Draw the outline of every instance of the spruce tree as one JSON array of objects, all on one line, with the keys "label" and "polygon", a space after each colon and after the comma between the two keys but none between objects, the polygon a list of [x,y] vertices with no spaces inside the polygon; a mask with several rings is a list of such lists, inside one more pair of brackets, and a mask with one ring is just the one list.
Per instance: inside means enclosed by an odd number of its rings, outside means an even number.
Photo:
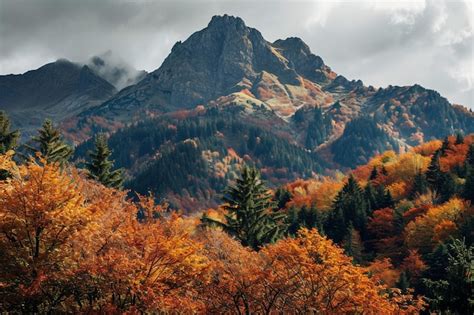
[{"label": "spruce tree", "polygon": [[377,210],[377,204],[376,191],[373,185],[369,182],[366,186],[364,190],[364,197],[366,201],[367,209],[367,215],[370,216],[372,215],[373,211]]},{"label": "spruce tree", "polygon": [[365,232],[367,220],[367,205],[365,201],[364,194],[358,183],[351,174],[348,181],[336,197],[333,209],[329,215],[325,229],[326,234],[337,243],[342,242],[346,234],[347,230],[350,224],[361,233],[362,237],[365,237]]},{"label": "spruce tree", "polygon": [[463,190],[463,198],[470,201],[474,206],[474,167],[470,166],[471,167],[468,167],[466,178]]},{"label": "spruce tree", "polygon": [[426,179],[430,187],[438,192],[442,172],[440,166],[440,162],[441,150],[436,150],[432,157],[430,164],[426,173]]},{"label": "spruce tree", "polygon": [[72,147],[67,144],[64,140],[59,129],[55,128],[51,120],[46,119],[41,127],[38,131],[38,135],[32,138],[32,142],[37,144],[34,146],[26,146],[34,155],[36,152],[40,152],[42,157],[49,163],[58,163],[61,165],[63,165],[69,160],[73,153]]},{"label": "spruce tree", "polygon": [[17,146],[17,141],[20,135],[19,131],[15,130],[14,132],[10,130],[11,125],[8,117],[4,111],[0,111],[0,154],[5,154],[8,150],[14,150]]},{"label": "spruce tree", "polygon": [[456,140],[455,144],[457,145],[465,143],[464,142],[464,138],[462,134],[458,132],[456,136]]},{"label": "spruce tree", "polygon": [[100,134],[96,136],[95,143],[95,149],[93,152],[89,152],[90,162],[86,162],[86,168],[88,171],[90,179],[91,178],[102,183],[105,186],[119,189],[122,187],[124,179],[123,176],[123,170],[119,169],[113,170],[113,166],[114,162],[109,159],[112,153],[108,146],[106,138],[104,134]]},{"label": "spruce tree", "polygon": [[471,143],[466,158],[465,163],[467,167],[474,167],[474,143]]},{"label": "spruce tree", "polygon": [[376,166],[374,166],[371,172],[369,179],[370,181],[375,180],[378,176],[378,171]]},{"label": "spruce tree", "polygon": [[242,170],[240,178],[238,178],[235,185],[230,185],[225,189],[223,198],[224,204],[224,208],[227,212],[225,216],[225,222],[221,222],[205,216],[201,219],[203,223],[209,225],[216,225],[222,227],[225,231],[239,240],[244,246],[248,246],[256,250],[265,244],[274,242],[283,235],[286,228],[282,221],[284,218],[284,213],[272,211],[275,206],[270,193],[261,178],[260,172],[256,169],[252,167],[244,166]]}]

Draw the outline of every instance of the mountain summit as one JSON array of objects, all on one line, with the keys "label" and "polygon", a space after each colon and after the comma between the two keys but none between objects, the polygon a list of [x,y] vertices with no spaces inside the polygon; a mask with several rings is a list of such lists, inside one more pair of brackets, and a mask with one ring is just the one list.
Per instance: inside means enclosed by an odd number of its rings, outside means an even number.
[{"label": "mountain summit", "polygon": [[304,103],[318,103],[317,98],[318,83],[328,83],[337,76],[324,63],[320,57],[313,55],[301,39],[291,38],[273,43],[266,41],[258,30],[246,26],[241,18],[225,15],[223,16],[214,16],[206,28],[193,34],[185,41],[176,43],[160,68],[154,71],[136,85],[119,93],[103,106],[116,110],[134,107],[139,108],[143,107],[167,111],[180,108],[190,108],[233,93],[248,90],[257,99],[274,103],[277,107],[285,103],[291,107],[286,114],[291,114]]}]

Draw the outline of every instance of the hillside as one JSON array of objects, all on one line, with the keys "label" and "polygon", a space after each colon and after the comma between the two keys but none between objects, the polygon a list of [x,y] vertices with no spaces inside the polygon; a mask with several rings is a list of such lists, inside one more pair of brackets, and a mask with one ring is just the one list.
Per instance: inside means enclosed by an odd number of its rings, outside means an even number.
[{"label": "hillside", "polygon": [[66,60],[57,61],[19,75],[0,75],[0,110],[5,110],[12,118],[15,127],[22,129],[25,136],[32,133],[34,129],[38,128],[46,117],[59,121],[79,113],[91,107],[99,105],[117,92],[114,86],[93,72],[89,67],[76,64]]}]

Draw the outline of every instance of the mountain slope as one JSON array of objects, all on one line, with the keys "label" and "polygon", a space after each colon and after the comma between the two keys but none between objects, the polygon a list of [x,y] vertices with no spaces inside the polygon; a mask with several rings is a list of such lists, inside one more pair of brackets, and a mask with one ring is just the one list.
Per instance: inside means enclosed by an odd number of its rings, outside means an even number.
[{"label": "mountain slope", "polygon": [[59,60],[31,71],[18,75],[0,75],[0,109],[6,111],[12,116],[14,124],[27,132],[39,126],[44,118],[50,117],[56,120],[61,120],[98,105],[116,93],[116,88],[93,72],[89,67],[76,64],[66,60]]}]

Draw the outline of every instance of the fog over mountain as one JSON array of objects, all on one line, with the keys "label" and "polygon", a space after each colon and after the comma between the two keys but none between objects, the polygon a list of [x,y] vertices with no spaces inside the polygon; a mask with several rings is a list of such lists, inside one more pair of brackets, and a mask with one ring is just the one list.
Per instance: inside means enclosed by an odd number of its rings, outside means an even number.
[{"label": "fog over mountain", "polygon": [[[0,7],[0,74],[21,73],[61,58],[80,61],[110,50],[134,68],[152,71],[159,67],[175,42],[185,40],[190,33],[205,26],[213,15],[226,13],[242,17],[248,24],[258,28],[269,41],[296,35],[301,38],[338,73],[344,73],[348,79],[361,79],[368,85],[378,86],[419,84],[438,91],[453,103],[459,103],[474,108],[473,70],[473,9],[471,1],[419,1],[385,2],[273,1],[252,2],[248,1],[134,1],[55,1],[51,0],[29,1],[1,0]],[[115,84],[119,90],[125,83],[119,80]]]}]

